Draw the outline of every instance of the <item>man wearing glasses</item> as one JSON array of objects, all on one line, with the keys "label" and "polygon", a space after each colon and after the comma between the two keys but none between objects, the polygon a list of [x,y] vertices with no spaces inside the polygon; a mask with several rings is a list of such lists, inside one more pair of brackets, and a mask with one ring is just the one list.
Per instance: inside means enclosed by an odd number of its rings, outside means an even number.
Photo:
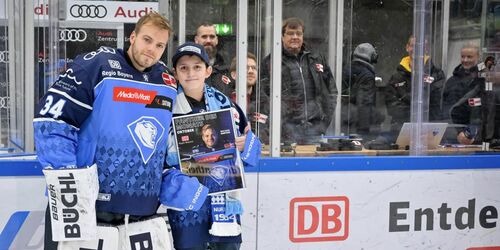
[{"label": "man wearing glasses", "polygon": [[[282,28],[282,64],[281,75],[282,79],[281,106],[281,117],[282,121],[281,134],[282,132],[281,141],[287,143],[309,144],[317,142],[318,137],[325,133],[332,120],[337,92],[332,73],[324,57],[307,49],[304,43],[304,35],[305,27],[304,23],[301,19],[292,17],[283,21]],[[264,58],[261,75],[264,93],[270,94],[270,54]]]}]

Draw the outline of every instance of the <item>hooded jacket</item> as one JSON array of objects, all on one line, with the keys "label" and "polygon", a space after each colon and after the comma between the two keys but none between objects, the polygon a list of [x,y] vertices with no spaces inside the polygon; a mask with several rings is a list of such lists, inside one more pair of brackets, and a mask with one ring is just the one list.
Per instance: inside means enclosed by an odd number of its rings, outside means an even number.
[{"label": "hooded jacket", "polygon": [[342,94],[342,116],[344,122],[349,134],[360,134],[365,139],[369,139],[371,130],[376,131],[384,117],[376,110],[376,96],[377,88],[375,84],[375,73],[373,65],[361,58],[355,57],[350,66],[344,70],[343,77],[344,75]]}]

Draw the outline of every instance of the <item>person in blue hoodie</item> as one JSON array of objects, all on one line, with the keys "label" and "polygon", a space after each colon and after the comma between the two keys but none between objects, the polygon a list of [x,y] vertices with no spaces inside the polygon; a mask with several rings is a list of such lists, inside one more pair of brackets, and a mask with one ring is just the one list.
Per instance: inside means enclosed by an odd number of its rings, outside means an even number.
[{"label": "person in blue hoodie", "polygon": [[[212,69],[209,62],[208,54],[202,46],[188,41],[178,47],[172,59],[174,70],[174,74],[179,84],[177,99],[173,109],[174,117],[191,114],[214,111],[229,108],[233,116],[237,133],[235,141],[236,147],[241,152],[241,159],[245,166],[256,166],[260,153],[260,141],[251,131],[250,126],[241,108],[228,97],[218,90],[206,84],[206,80],[211,74]],[[242,206],[239,200],[240,196],[239,191],[230,192],[209,196],[199,211],[178,211],[170,209],[167,211],[174,241],[174,247],[178,250],[204,250],[208,247],[213,250],[226,250],[239,249],[242,241],[239,215],[242,213]],[[180,166],[176,154],[177,150],[174,140],[169,140],[169,146],[167,164],[171,166]]]}]

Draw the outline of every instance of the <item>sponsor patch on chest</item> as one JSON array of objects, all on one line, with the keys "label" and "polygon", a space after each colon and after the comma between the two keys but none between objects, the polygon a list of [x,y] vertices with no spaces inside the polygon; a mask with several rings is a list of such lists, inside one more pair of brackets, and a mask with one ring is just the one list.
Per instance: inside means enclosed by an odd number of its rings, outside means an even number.
[{"label": "sponsor patch on chest", "polygon": [[155,91],[151,91],[133,88],[125,87],[116,87],[114,88],[113,89],[113,101],[120,102],[130,102],[134,103],[151,104],[155,97],[157,92]]}]

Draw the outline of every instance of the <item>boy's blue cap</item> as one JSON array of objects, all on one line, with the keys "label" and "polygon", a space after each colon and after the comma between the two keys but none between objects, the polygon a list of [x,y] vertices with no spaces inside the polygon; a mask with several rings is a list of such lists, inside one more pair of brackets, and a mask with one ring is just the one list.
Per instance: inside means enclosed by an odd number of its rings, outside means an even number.
[{"label": "boy's blue cap", "polygon": [[195,55],[202,59],[206,64],[208,67],[209,63],[209,58],[207,53],[202,45],[197,44],[193,42],[187,42],[177,47],[175,54],[172,58],[173,67],[175,68],[177,63],[178,59],[185,55]]}]

